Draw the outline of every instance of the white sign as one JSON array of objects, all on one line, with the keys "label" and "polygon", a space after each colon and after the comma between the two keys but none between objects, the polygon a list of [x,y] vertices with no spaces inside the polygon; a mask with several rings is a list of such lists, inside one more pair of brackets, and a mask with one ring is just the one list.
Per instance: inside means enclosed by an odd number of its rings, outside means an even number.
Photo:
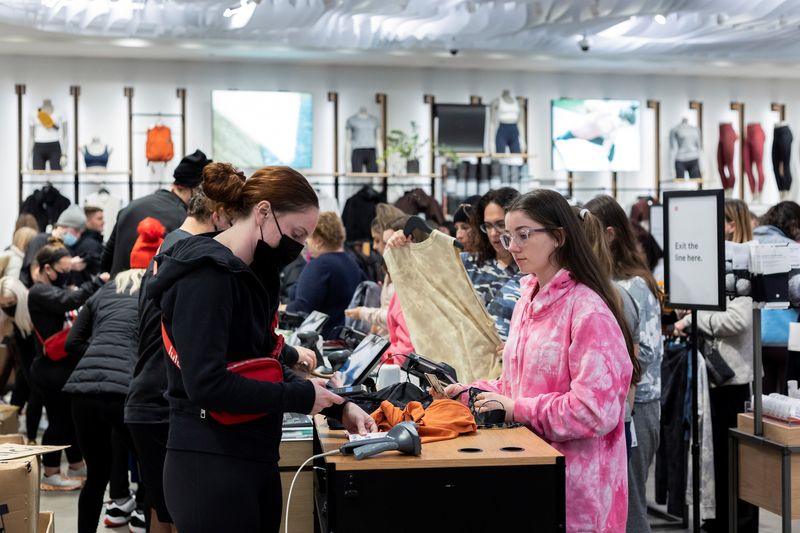
[{"label": "white sign", "polygon": [[724,309],[724,253],[721,218],[722,190],[716,191],[665,192],[665,257],[666,291],[670,308]]}]

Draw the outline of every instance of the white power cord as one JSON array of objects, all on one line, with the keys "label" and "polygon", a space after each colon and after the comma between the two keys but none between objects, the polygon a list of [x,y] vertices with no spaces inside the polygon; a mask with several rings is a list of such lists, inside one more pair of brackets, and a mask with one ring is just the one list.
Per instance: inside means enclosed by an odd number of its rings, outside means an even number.
[{"label": "white power cord", "polygon": [[303,462],[295,474],[291,483],[287,499],[285,515],[285,533],[289,533],[289,513],[293,489],[295,482],[305,466],[315,459],[340,453],[338,449],[309,457],[304,463]]}]

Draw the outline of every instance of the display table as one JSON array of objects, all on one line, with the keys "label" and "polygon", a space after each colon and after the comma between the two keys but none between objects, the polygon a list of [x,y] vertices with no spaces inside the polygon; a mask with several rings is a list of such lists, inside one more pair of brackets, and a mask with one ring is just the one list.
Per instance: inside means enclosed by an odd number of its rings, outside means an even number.
[{"label": "display table", "polygon": [[729,429],[729,445],[730,449],[729,466],[730,473],[729,488],[729,521],[735,529],[737,522],[737,500],[741,499],[782,516],[782,531],[787,533],[791,532],[791,519],[800,517],[800,490],[792,490],[800,484],[800,426],[785,423],[767,418],[763,418],[763,436],[754,435],[754,419],[752,413],[739,413],[737,423],[737,429]]},{"label": "display table", "polygon": [[[565,461],[562,455],[525,427],[511,429],[483,430],[451,440],[422,444],[422,455],[417,457],[391,452],[359,461],[352,456],[334,455],[315,460],[315,532],[365,532],[454,531],[531,531],[544,532],[565,530]],[[344,430],[331,430],[323,416],[315,418],[314,454],[335,450],[347,442]]]},{"label": "display table", "polygon": [[[293,477],[300,465],[313,454],[311,420],[305,415],[285,414],[282,440],[280,447],[280,456],[279,467],[283,493],[282,516],[280,531],[284,531],[284,527],[287,497]],[[306,465],[302,473],[298,476],[292,496],[292,505],[289,511],[290,521],[290,528],[293,533],[310,533],[314,530],[313,499],[313,476],[310,465]],[[304,418],[308,421],[307,426],[302,423]]]}]

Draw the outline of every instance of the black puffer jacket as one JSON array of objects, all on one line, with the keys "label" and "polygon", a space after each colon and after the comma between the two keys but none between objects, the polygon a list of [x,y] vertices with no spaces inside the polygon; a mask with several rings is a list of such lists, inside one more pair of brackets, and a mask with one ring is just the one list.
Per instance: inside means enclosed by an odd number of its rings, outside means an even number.
[{"label": "black puffer jacket", "polygon": [[111,281],[103,287],[85,303],[73,325],[67,340],[66,348],[70,355],[81,358],[64,387],[63,392],[85,394],[113,394],[126,395],[131,378],[138,345],[138,291],[131,295],[129,289],[120,294],[115,281]]}]

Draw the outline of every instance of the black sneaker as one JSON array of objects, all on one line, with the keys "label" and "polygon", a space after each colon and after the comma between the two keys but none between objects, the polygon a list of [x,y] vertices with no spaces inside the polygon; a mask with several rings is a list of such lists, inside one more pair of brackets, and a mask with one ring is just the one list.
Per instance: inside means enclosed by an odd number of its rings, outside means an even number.
[{"label": "black sneaker", "polygon": [[136,509],[131,513],[130,520],[128,524],[130,533],[146,533],[146,526],[145,517],[143,511]]},{"label": "black sneaker", "polygon": [[106,515],[104,521],[105,527],[114,528],[122,526],[126,524],[130,521],[132,513],[135,511],[136,503],[133,498],[129,498],[124,504],[118,504],[112,500],[112,501],[106,504]]}]

